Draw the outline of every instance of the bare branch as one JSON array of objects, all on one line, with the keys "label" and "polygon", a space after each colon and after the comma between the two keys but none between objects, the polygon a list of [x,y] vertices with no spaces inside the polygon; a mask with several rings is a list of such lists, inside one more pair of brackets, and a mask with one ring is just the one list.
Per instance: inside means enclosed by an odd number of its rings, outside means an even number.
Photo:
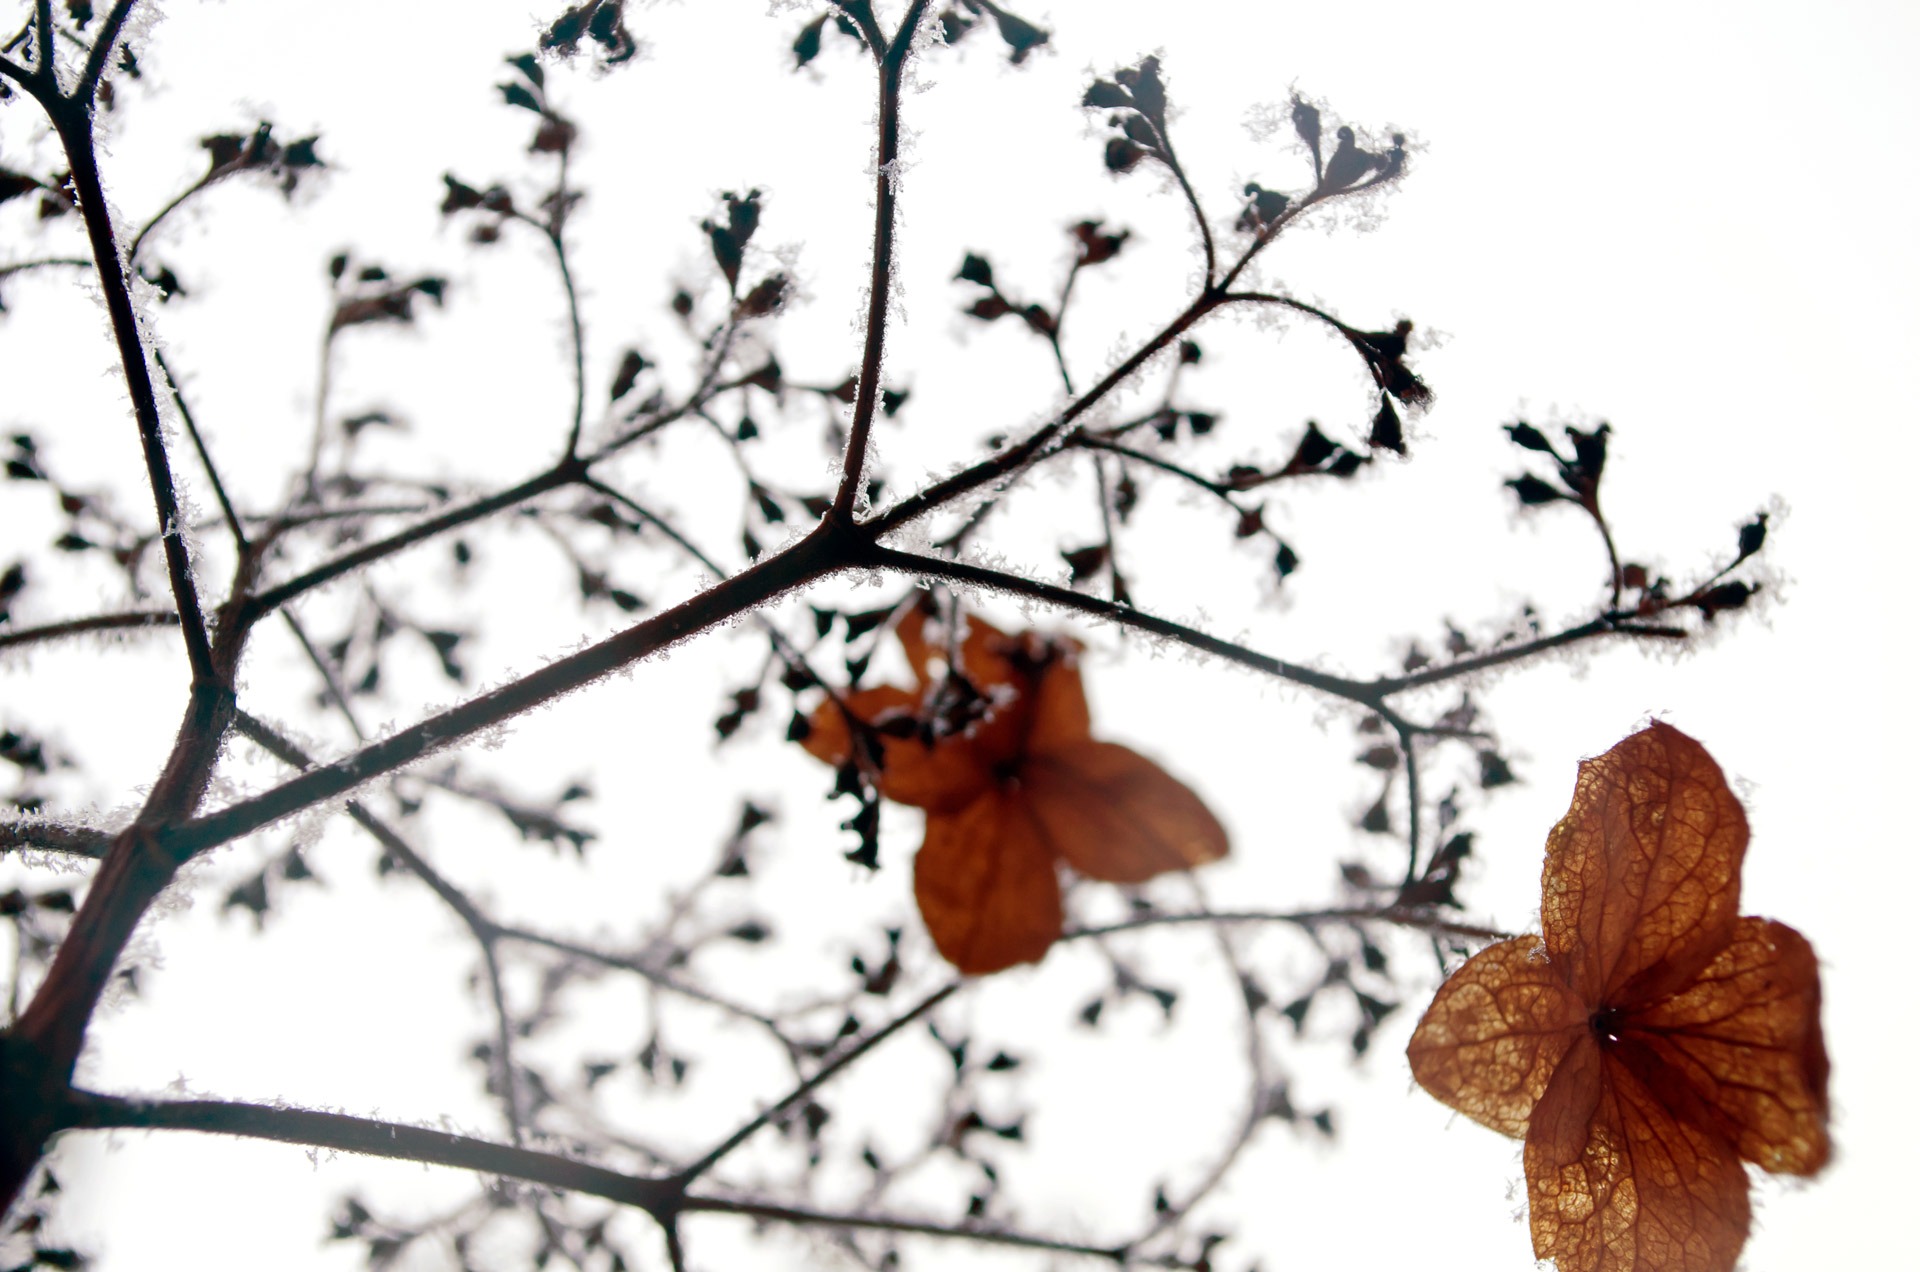
[{"label": "bare branch", "polygon": [[[83,95],[77,103],[50,110],[69,163],[77,198],[85,221],[134,412],[156,510],[170,582],[194,679],[200,683],[220,683],[184,538],[185,531],[159,417],[159,407],[133,309],[128,280],[116,240],[95,154],[89,103]],[[121,0],[115,11],[123,23],[132,0]]]},{"label": "bare branch", "polygon": [[892,505],[868,523],[876,536],[883,536],[905,524],[951,504],[963,496],[987,484],[1011,478],[1029,464],[1057,448],[1077,420],[1156,355],[1170,345],[1221,302],[1218,296],[1204,292],[1174,319],[1107,374],[1098,384],[1068,405],[1058,416],[1030,436]]},{"label": "bare branch", "polygon": [[239,550],[244,556],[250,545],[240,517],[236,513],[192,413],[185,400],[180,386],[163,354],[156,350],[155,358],[169,387],[170,392],[209,479],[222,510],[222,514]]},{"label": "bare branch", "polygon": [[183,1130],[238,1136],[489,1173],[598,1197],[636,1207],[656,1217],[667,1214],[678,1200],[678,1189],[666,1181],[633,1176],[555,1155],[415,1126],[312,1110],[217,1100],[148,1101],[75,1090],[62,1122],[69,1129],[129,1128]]},{"label": "bare branch", "polygon": [[179,615],[171,610],[144,610],[74,619],[28,628],[0,632],[0,650],[98,632],[125,630],[145,630],[178,625]]},{"label": "bare branch", "polygon": [[83,102],[96,90],[105,71],[106,64],[135,5],[136,0],[118,0],[105,18],[91,50],[73,96]]},{"label": "bare branch", "polygon": [[299,576],[249,597],[241,609],[241,625],[250,624],[302,595],[358,569],[449,531],[482,520],[493,514],[577,481],[585,469],[579,460],[569,460],[506,490],[460,505],[314,567]]},{"label": "bare branch", "polygon": [[107,833],[86,827],[70,826],[42,819],[0,822],[0,851],[38,850],[58,852],[95,859],[103,857],[112,838]]},{"label": "bare branch", "polygon": [[690,1184],[759,1131],[859,1059],[952,996],[960,987],[960,981],[952,981],[925,997],[909,1011],[829,1058],[821,1067],[781,1099],[751,1119],[675,1177]]},{"label": "bare branch", "polygon": [[[77,257],[52,257],[28,260],[0,266],[0,279],[42,268],[91,268],[93,262],[89,259]],[[4,73],[4,68],[0,66],[0,73]],[[0,63],[4,63],[5,59],[0,59]]]},{"label": "bare branch", "polygon": [[844,568],[835,539],[818,531],[786,551],[773,555],[674,608],[515,681],[365,747],[352,756],[312,770],[269,791],[173,829],[161,837],[166,850],[180,860],[346,792],[366,782],[584,686],[605,675],[762,604],[780,594]]},{"label": "bare branch", "polygon": [[1098,1246],[990,1227],[983,1224],[971,1225],[942,1223],[871,1213],[836,1213],[739,1199],[707,1196],[689,1196],[681,1207],[684,1213],[722,1213],[743,1216],[759,1222],[778,1222],[797,1226],[862,1230],[954,1239],[978,1243],[1092,1257],[1123,1266],[1134,1261],[1126,1247]]},{"label": "bare branch", "polygon": [[1500,929],[1449,920],[1427,909],[1389,908],[1348,907],[1298,911],[1210,911],[1150,914],[1093,927],[1070,929],[1060,939],[1064,941],[1099,937],[1148,928],[1200,924],[1281,924],[1310,929],[1325,925],[1361,922],[1382,922],[1419,931],[1490,941],[1513,939],[1513,934]]},{"label": "bare branch", "polygon": [[1192,648],[1282,679],[1364,705],[1374,705],[1381,693],[1375,687],[1280,660],[1125,605],[1064,588],[965,563],[921,556],[877,545],[864,554],[867,564],[921,577],[985,587],[1108,620],[1133,630],[1171,638]]},{"label": "bare branch", "polygon": [[879,386],[889,308],[891,300],[900,132],[900,86],[915,31],[924,15],[928,0],[912,0],[896,34],[882,56],[871,17],[859,18],[880,61],[878,154],[875,184],[876,197],[865,345],[840,481],[829,516],[851,523],[863,482],[872,425],[879,399]]},{"label": "bare branch", "polygon": [[1381,696],[1388,697],[1410,689],[1436,684],[1527,659],[1548,651],[1608,636],[1633,636],[1665,640],[1686,640],[1690,633],[1680,628],[1635,622],[1625,616],[1610,613],[1555,633],[1403,676],[1383,678],[1373,682]]}]

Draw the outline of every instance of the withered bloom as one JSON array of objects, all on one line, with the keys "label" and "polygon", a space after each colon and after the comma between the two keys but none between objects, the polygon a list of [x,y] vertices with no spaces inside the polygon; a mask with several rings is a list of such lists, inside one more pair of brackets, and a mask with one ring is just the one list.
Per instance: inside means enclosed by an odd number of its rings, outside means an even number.
[{"label": "withered bloom", "polygon": [[[949,668],[947,643],[930,640],[924,610],[915,607],[895,628],[917,682],[912,689],[884,686],[845,693],[845,709],[874,728],[880,743],[877,790],[889,800],[926,809],[925,839],[914,861],[915,895],[926,926],[940,952],[964,974],[985,974],[1041,959],[1063,930],[1059,864],[1092,879],[1129,884],[1218,859],[1228,852],[1225,831],[1192,791],[1133,750],[1091,738],[1089,713],[1072,642],[1004,634],[974,618]],[[805,747],[828,764],[845,765],[855,749],[841,705],[830,699],[814,711]]]},{"label": "withered bloom", "polygon": [[1815,952],[1798,931],[1771,920],[1738,916],[1740,873],[1749,834],[1743,810],[1705,748],[1677,730],[1657,722],[1581,766],[1571,808],[1549,837],[1543,877],[1542,936],[1506,941],[1477,953],[1444,984],[1414,1034],[1408,1053],[1416,1080],[1444,1103],[1505,1134],[1522,1138],[1535,1257],[1554,1259],[1560,1272],[1730,1272],[1748,1235],[1750,1213],[1744,1159],[1769,1171],[1813,1175],[1828,1161],[1827,1060],[1819,1022],[1820,992]]}]

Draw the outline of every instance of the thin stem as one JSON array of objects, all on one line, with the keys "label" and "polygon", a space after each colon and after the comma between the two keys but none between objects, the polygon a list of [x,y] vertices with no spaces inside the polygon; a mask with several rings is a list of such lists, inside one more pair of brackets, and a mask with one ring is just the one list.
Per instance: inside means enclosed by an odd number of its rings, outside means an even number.
[{"label": "thin stem", "polygon": [[327,688],[328,693],[346,721],[356,740],[365,742],[366,734],[354,712],[345,687],[331,661],[325,658],[311,640],[303,625],[291,609],[282,609],[282,618],[309,660],[321,677]]},{"label": "thin stem", "polygon": [[249,542],[240,518],[236,513],[199,429],[176,378],[162,353],[156,349],[155,358],[168,385],[170,392],[211,484],[228,528],[235,540],[237,549],[244,555],[248,550]]},{"label": "thin stem", "polygon": [[[76,104],[65,104],[49,111],[67,156],[77,197],[87,228],[136,420],[156,510],[173,596],[194,681],[217,684],[218,679],[184,536],[184,528],[160,422],[159,408],[131,300],[126,273],[119,254],[95,155],[88,102],[83,98]],[[115,9],[123,22],[132,0],[124,0]]]},{"label": "thin stem", "polygon": [[36,73],[43,82],[45,89],[56,98],[60,93],[57,66],[54,53],[56,43],[51,0],[36,0],[34,13],[35,37]]},{"label": "thin stem", "polygon": [[894,504],[869,522],[876,536],[883,536],[950,503],[985,484],[1008,478],[1059,445],[1074,422],[1221,302],[1213,293],[1204,293],[1137,350],[1111,370],[1101,381],[1062,410],[1058,416],[1025,439]]},{"label": "thin stem", "polygon": [[176,625],[179,620],[178,614],[170,610],[144,610],[74,619],[0,633],[0,650],[90,633],[121,630],[143,630]]},{"label": "thin stem", "polygon": [[1599,637],[1614,635],[1639,636],[1663,639],[1686,639],[1690,633],[1678,628],[1632,623],[1610,613],[1553,634],[1399,677],[1386,677],[1373,682],[1382,697],[1387,697],[1412,689],[1443,682],[1528,658],[1540,653]]},{"label": "thin stem", "polygon": [[[296,502],[318,501],[319,472],[326,436],[331,394],[332,370],[335,341],[339,328],[330,323],[322,339],[321,355],[317,372],[313,423],[307,467],[302,477],[302,490]],[[337,289],[334,302],[338,304]]]},{"label": "thin stem", "polygon": [[594,478],[588,478],[584,485],[626,508],[633,514],[665,535],[695,561],[717,578],[725,579],[730,573],[683,535],[672,525],[620,491]]},{"label": "thin stem", "polygon": [[1589,492],[1580,502],[1580,506],[1588,513],[1600,533],[1609,562],[1611,595],[1609,609],[1618,609],[1624,587],[1624,571],[1608,523],[1599,506],[1597,492]]},{"label": "thin stem", "polygon": [[[512,1033],[495,946],[499,933],[498,926],[465,895],[430,866],[404,838],[355,799],[346,803],[347,815],[370,834],[392,856],[417,877],[462,921],[481,949],[496,1021],[494,1066],[496,1083],[504,1104],[513,1143],[517,1146],[524,1142],[524,1115],[512,1052]],[[289,766],[303,771],[313,768],[314,762],[300,747],[271,726],[244,711],[238,711],[235,722],[240,731]]]},{"label": "thin stem", "polygon": [[1515,934],[1499,929],[1445,919],[1428,910],[1388,906],[1383,908],[1349,907],[1299,911],[1210,911],[1150,914],[1093,927],[1070,929],[1061,936],[1062,941],[1105,937],[1117,933],[1157,927],[1203,924],[1284,924],[1311,930],[1326,924],[1378,921],[1425,932],[1492,941],[1515,939]]},{"label": "thin stem", "polygon": [[[900,121],[900,84],[915,32],[925,12],[928,0],[912,0],[892,41],[883,50],[873,45],[879,61],[879,135],[875,184],[876,198],[865,344],[841,477],[829,517],[851,525],[864,478],[871,431],[878,403],[888,312],[892,294],[892,271],[896,214]],[[878,33],[875,27],[867,36],[871,45]]]},{"label": "thin stem", "polygon": [[940,1223],[879,1214],[844,1214],[760,1203],[723,1196],[681,1195],[675,1181],[632,1176],[556,1155],[378,1119],[270,1105],[212,1100],[150,1101],[77,1090],[71,1094],[59,1122],[66,1129],[131,1129],[182,1130],[229,1135],[450,1167],[503,1176],[636,1207],[664,1225],[677,1215],[691,1213],[727,1214],[806,1227],[859,1229],[938,1237],[1101,1258],[1120,1264],[1128,1261],[1125,1248],[1095,1246],[997,1229]]},{"label": "thin stem", "polygon": [[137,265],[142,246],[147,239],[169,215],[198,193],[212,185],[217,178],[210,173],[195,181],[167,202],[135,233],[126,250],[126,259],[130,265]]},{"label": "thin stem", "polygon": [[783,1098],[751,1119],[676,1177],[690,1184],[762,1129],[863,1056],[942,1003],[960,988],[961,982],[953,981],[924,998],[909,1011],[826,1061],[817,1072],[801,1082]]},{"label": "thin stem", "polygon": [[72,1129],[129,1128],[187,1130],[239,1136],[490,1173],[635,1206],[655,1217],[665,1214],[676,1198],[676,1189],[662,1181],[632,1176],[559,1156],[425,1128],[329,1112],[218,1100],[146,1101],[75,1090],[62,1123]]},{"label": "thin stem", "polygon": [[249,598],[242,609],[242,623],[250,623],[299,596],[380,559],[534,497],[582,481],[592,466],[636,441],[691,413],[701,401],[740,386],[746,379],[716,383],[710,371],[688,401],[619,436],[588,455],[564,458],[551,469],[504,491],[462,505],[324,563],[291,580]]},{"label": "thin stem", "polygon": [[581,467],[578,460],[564,462],[518,485],[456,507],[324,563],[288,581],[249,597],[241,608],[242,623],[252,623],[298,597],[355,570],[434,537],[578,480]]},{"label": "thin stem", "polygon": [[1076,448],[1110,452],[1125,459],[1136,461],[1168,473],[1220,499],[1236,512],[1246,511],[1232,498],[1232,488],[1152,453],[1085,433],[1075,434],[1071,444]]},{"label": "thin stem", "polygon": [[1230,289],[1242,273],[1246,271],[1261,251],[1279,237],[1281,233],[1310,209],[1330,196],[1316,191],[1298,201],[1290,203],[1280,215],[1263,227],[1237,261],[1232,264],[1218,282],[1216,290],[1223,293]]},{"label": "thin stem", "polygon": [[1161,152],[1174,176],[1194,217],[1202,242],[1206,272],[1206,287],[1211,288],[1214,284],[1217,267],[1216,250],[1210,226],[1196,193],[1176,155],[1169,136],[1150,120],[1146,120],[1158,138]]},{"label": "thin stem", "polygon": [[1081,265],[1077,254],[1076,258],[1070,267],[1053,314],[1053,323],[1047,337],[1052,350],[1064,390],[1068,398],[1072,398],[1075,392],[1071,376],[1065,358],[1061,338],[1068,303]]},{"label": "thin stem", "polygon": [[69,826],[46,820],[0,821],[0,853],[29,849],[64,853],[76,856],[98,859],[104,856],[111,842],[111,836],[104,832],[85,827]]},{"label": "thin stem", "polygon": [[1380,695],[1372,686],[1276,659],[1185,626],[1101,598],[971,564],[922,556],[876,545],[864,552],[862,563],[899,572],[986,588],[1025,597],[1108,620],[1135,630],[1171,638],[1190,647],[1273,676],[1364,705],[1373,706]]},{"label": "thin stem", "polygon": [[1099,1246],[993,1228],[907,1219],[883,1214],[843,1214],[729,1198],[690,1195],[680,1208],[683,1213],[722,1213],[738,1215],[760,1222],[779,1222],[798,1226],[864,1230],[956,1239],[986,1244],[1092,1257],[1123,1265],[1130,1261],[1127,1247]]},{"label": "thin stem", "polygon": [[498,954],[489,921],[486,927],[469,926],[481,950],[495,1022],[493,1065],[497,1088],[507,1119],[512,1142],[517,1146],[524,1145],[526,1130],[526,1113],[517,1064],[514,1057],[512,1019],[506,1001]]},{"label": "thin stem", "polygon": [[1096,490],[1111,597],[1116,603],[1131,604],[1118,561],[1118,551],[1114,533],[1110,485],[1104,456],[1096,454],[1092,457],[1096,483]]},{"label": "thin stem", "polygon": [[577,689],[734,616],[752,610],[783,593],[836,572],[849,564],[837,535],[823,527],[805,539],[675,607],[526,676],[369,745],[347,757],[315,769],[266,792],[164,833],[166,850],[183,860],[351,789]]},{"label": "thin stem", "polygon": [[37,269],[55,267],[78,268],[91,268],[93,263],[90,259],[77,257],[53,257],[34,259],[0,266],[0,279]]},{"label": "thin stem", "polygon": [[[1266,1046],[1255,1002],[1243,991],[1237,995],[1242,1005],[1250,1089],[1245,1113],[1232,1140],[1213,1162],[1203,1178],[1179,1201],[1157,1209],[1148,1229],[1130,1243],[1136,1249],[1178,1224],[1225,1181],[1231,1169],[1252,1141],[1268,1110],[1269,1089]],[[1237,988],[1249,984],[1249,976],[1224,925],[1214,925],[1213,936]],[[1186,876],[1195,900],[1203,910],[1210,906],[1198,876]]]},{"label": "thin stem", "polygon": [[836,8],[857,27],[869,51],[878,62],[882,61],[889,44],[873,15],[870,3],[849,3],[845,0],[829,0]]},{"label": "thin stem", "polygon": [[245,514],[243,520],[267,524],[269,537],[276,538],[288,531],[323,523],[381,516],[410,516],[429,511],[435,505],[430,503],[345,505],[294,512],[283,512],[271,514]]},{"label": "thin stem", "polygon": [[[577,288],[571,269],[561,230],[556,226],[546,230],[546,235],[553,249],[561,279],[567,305],[573,363],[574,399],[571,423],[564,454],[569,458],[576,456],[583,427],[586,392],[584,357],[584,335]],[[563,153],[561,182],[556,193],[555,207],[560,208],[565,195],[565,158]]]},{"label": "thin stem", "polygon": [[13,964],[8,978],[7,1015],[10,1020],[18,1015],[22,980],[28,969],[26,926],[16,921],[13,925]]},{"label": "thin stem", "polygon": [[1226,292],[1221,299],[1228,303],[1245,303],[1273,305],[1283,307],[1317,319],[1334,329],[1349,340],[1358,335],[1358,331],[1319,307],[1292,297],[1274,293],[1254,291]]},{"label": "thin stem", "polygon": [[1404,886],[1410,887],[1419,878],[1419,863],[1421,852],[1421,794],[1414,731],[1403,722],[1395,720],[1394,724],[1404,759],[1404,766],[1408,787],[1409,818],[1408,823],[1408,863]]},{"label": "thin stem", "polygon": [[663,1241],[671,1272],[687,1272],[686,1258],[676,1219],[668,1221],[662,1225]]},{"label": "thin stem", "polygon": [[711,361],[699,384],[681,405],[664,411],[616,436],[583,457],[581,462],[590,467],[636,442],[697,411],[707,402],[724,394],[753,384],[759,375],[759,369],[722,381],[717,378],[726,354],[725,345],[731,342],[733,331],[731,322],[722,348]]},{"label": "thin stem", "polygon": [[[627,509],[641,520],[659,530],[693,559],[717,578],[727,578],[729,573],[670,523],[620,491],[590,476],[583,484]],[[788,667],[804,672],[812,683],[824,686],[827,682],[812,669],[805,655],[785,634],[778,625],[760,615],[755,618],[768,636],[775,652]]]},{"label": "thin stem", "polygon": [[137,0],[118,0],[103,22],[73,95],[76,100],[84,102],[96,89],[105,71],[106,63]]},{"label": "thin stem", "polygon": [[632,972],[658,987],[712,1007],[766,1029],[784,1042],[778,1021],[766,1014],[719,996],[639,958],[611,954],[561,938],[517,927],[501,925],[495,929],[500,939],[520,942],[547,949],[615,970]]}]

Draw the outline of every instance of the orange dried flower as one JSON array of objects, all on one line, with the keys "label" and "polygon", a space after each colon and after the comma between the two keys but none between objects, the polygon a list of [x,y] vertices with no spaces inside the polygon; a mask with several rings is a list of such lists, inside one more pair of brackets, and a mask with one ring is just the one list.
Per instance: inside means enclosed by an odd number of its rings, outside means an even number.
[{"label": "orange dried flower", "polygon": [[[929,640],[925,610],[916,607],[895,628],[916,680],[914,689],[884,686],[845,693],[845,710],[878,731],[881,764],[875,786],[889,800],[926,809],[925,839],[914,861],[915,896],[938,951],[964,974],[985,974],[1041,959],[1063,930],[1059,863],[1091,879],[1130,884],[1220,859],[1229,847],[1221,825],[1192,791],[1131,749],[1091,738],[1089,713],[1072,642],[1008,636],[973,618],[949,668],[947,645]],[[812,713],[805,749],[832,765],[846,764],[855,743],[840,704],[830,699]]]},{"label": "orange dried flower", "polygon": [[1492,1128],[1523,1139],[1533,1252],[1565,1272],[1731,1272],[1749,1231],[1748,1183],[1741,1158],[1770,1171],[1811,1176],[1828,1161],[1828,1063],[1819,1022],[1820,994],[1816,956],[1804,936],[1777,921],[1738,916],[1740,871],[1749,836],[1745,815],[1719,768],[1699,742],[1657,722],[1581,766],[1570,811],[1549,836],[1543,877],[1542,936],[1506,941],[1477,953],[1444,984],[1414,1033],[1408,1054],[1416,1080],[1438,1099]]}]

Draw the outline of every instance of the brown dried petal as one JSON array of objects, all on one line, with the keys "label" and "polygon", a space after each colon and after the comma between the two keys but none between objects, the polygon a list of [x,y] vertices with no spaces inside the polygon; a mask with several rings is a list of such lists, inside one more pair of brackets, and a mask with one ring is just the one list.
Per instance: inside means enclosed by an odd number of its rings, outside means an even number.
[{"label": "brown dried petal", "polygon": [[925,840],[915,860],[915,894],[925,925],[941,954],[963,974],[982,975],[1041,959],[1062,931],[1062,905],[1054,856],[1017,792],[994,787],[955,813],[928,813]]},{"label": "brown dried petal", "polygon": [[[971,739],[960,737],[945,739],[931,747],[917,737],[881,737],[883,763],[877,784],[879,791],[894,802],[934,810],[957,809],[975,798],[990,782],[989,772]],[[842,708],[831,698],[816,708],[809,719],[810,731],[801,744],[810,753],[834,767],[845,763],[852,755],[851,735]],[[848,709],[868,724],[918,711],[919,696],[891,685],[848,692],[844,697]]]},{"label": "brown dried petal", "polygon": [[1571,987],[1586,1003],[1624,1008],[1662,998],[1688,985],[1731,939],[1738,910],[1740,870],[1749,834],[1744,813],[1719,768],[1697,741],[1658,721],[1597,758],[1582,762],[1570,811],[1549,835],[1543,879],[1542,919],[1549,957],[1567,961]]},{"label": "brown dried petal", "polygon": [[1529,1118],[1561,1059],[1585,1028],[1587,1011],[1567,990],[1557,968],[1545,959],[1540,937],[1526,936],[1495,944],[1477,953],[1444,983],[1414,1033],[1407,1052],[1415,1079],[1438,1100],[1491,1128],[1517,1138],[1527,1133]]},{"label": "brown dried petal", "polygon": [[1194,793],[1148,759],[1121,745],[1087,740],[1030,757],[1021,765],[1018,791],[1049,848],[1081,875],[1106,882],[1138,883],[1170,871],[1186,869],[1222,858],[1229,850],[1224,828]]},{"label": "brown dried petal", "polygon": [[1056,648],[1055,657],[1042,672],[1034,692],[1031,717],[1023,749],[1030,754],[1055,750],[1084,742],[1090,735],[1090,714],[1080,673],[1072,658],[1078,647],[1070,643]]},{"label": "brown dried petal", "polygon": [[1677,1117],[1589,1033],[1583,1033],[1563,1059],[1534,1112],[1524,1151],[1531,1228],[1536,1258],[1553,1258],[1560,1272],[1731,1272],[1749,1230],[1748,1181],[1733,1146],[1709,1129]]},{"label": "brown dried petal", "polygon": [[[1017,645],[1014,640],[977,617],[966,616],[964,620],[966,631],[958,650],[960,667],[951,669],[959,671],[983,693],[997,686],[1016,686],[1021,678],[1006,653]],[[935,678],[933,664],[946,664],[950,651],[948,633],[941,628],[930,638],[927,632],[928,612],[917,605],[897,624],[896,635],[920,684],[924,687]]]},{"label": "brown dried petal", "polygon": [[1826,1129],[1828,1064],[1819,1020],[1820,1002],[1817,961],[1809,942],[1794,929],[1769,920],[1742,917],[1733,942],[1680,994],[1634,1014],[1625,1024],[1623,1035],[1642,1043],[1667,1073],[1687,1082],[1702,1107],[1701,1117],[1735,1145],[1741,1156],[1769,1171],[1811,1175],[1823,1167],[1831,1151]]}]

